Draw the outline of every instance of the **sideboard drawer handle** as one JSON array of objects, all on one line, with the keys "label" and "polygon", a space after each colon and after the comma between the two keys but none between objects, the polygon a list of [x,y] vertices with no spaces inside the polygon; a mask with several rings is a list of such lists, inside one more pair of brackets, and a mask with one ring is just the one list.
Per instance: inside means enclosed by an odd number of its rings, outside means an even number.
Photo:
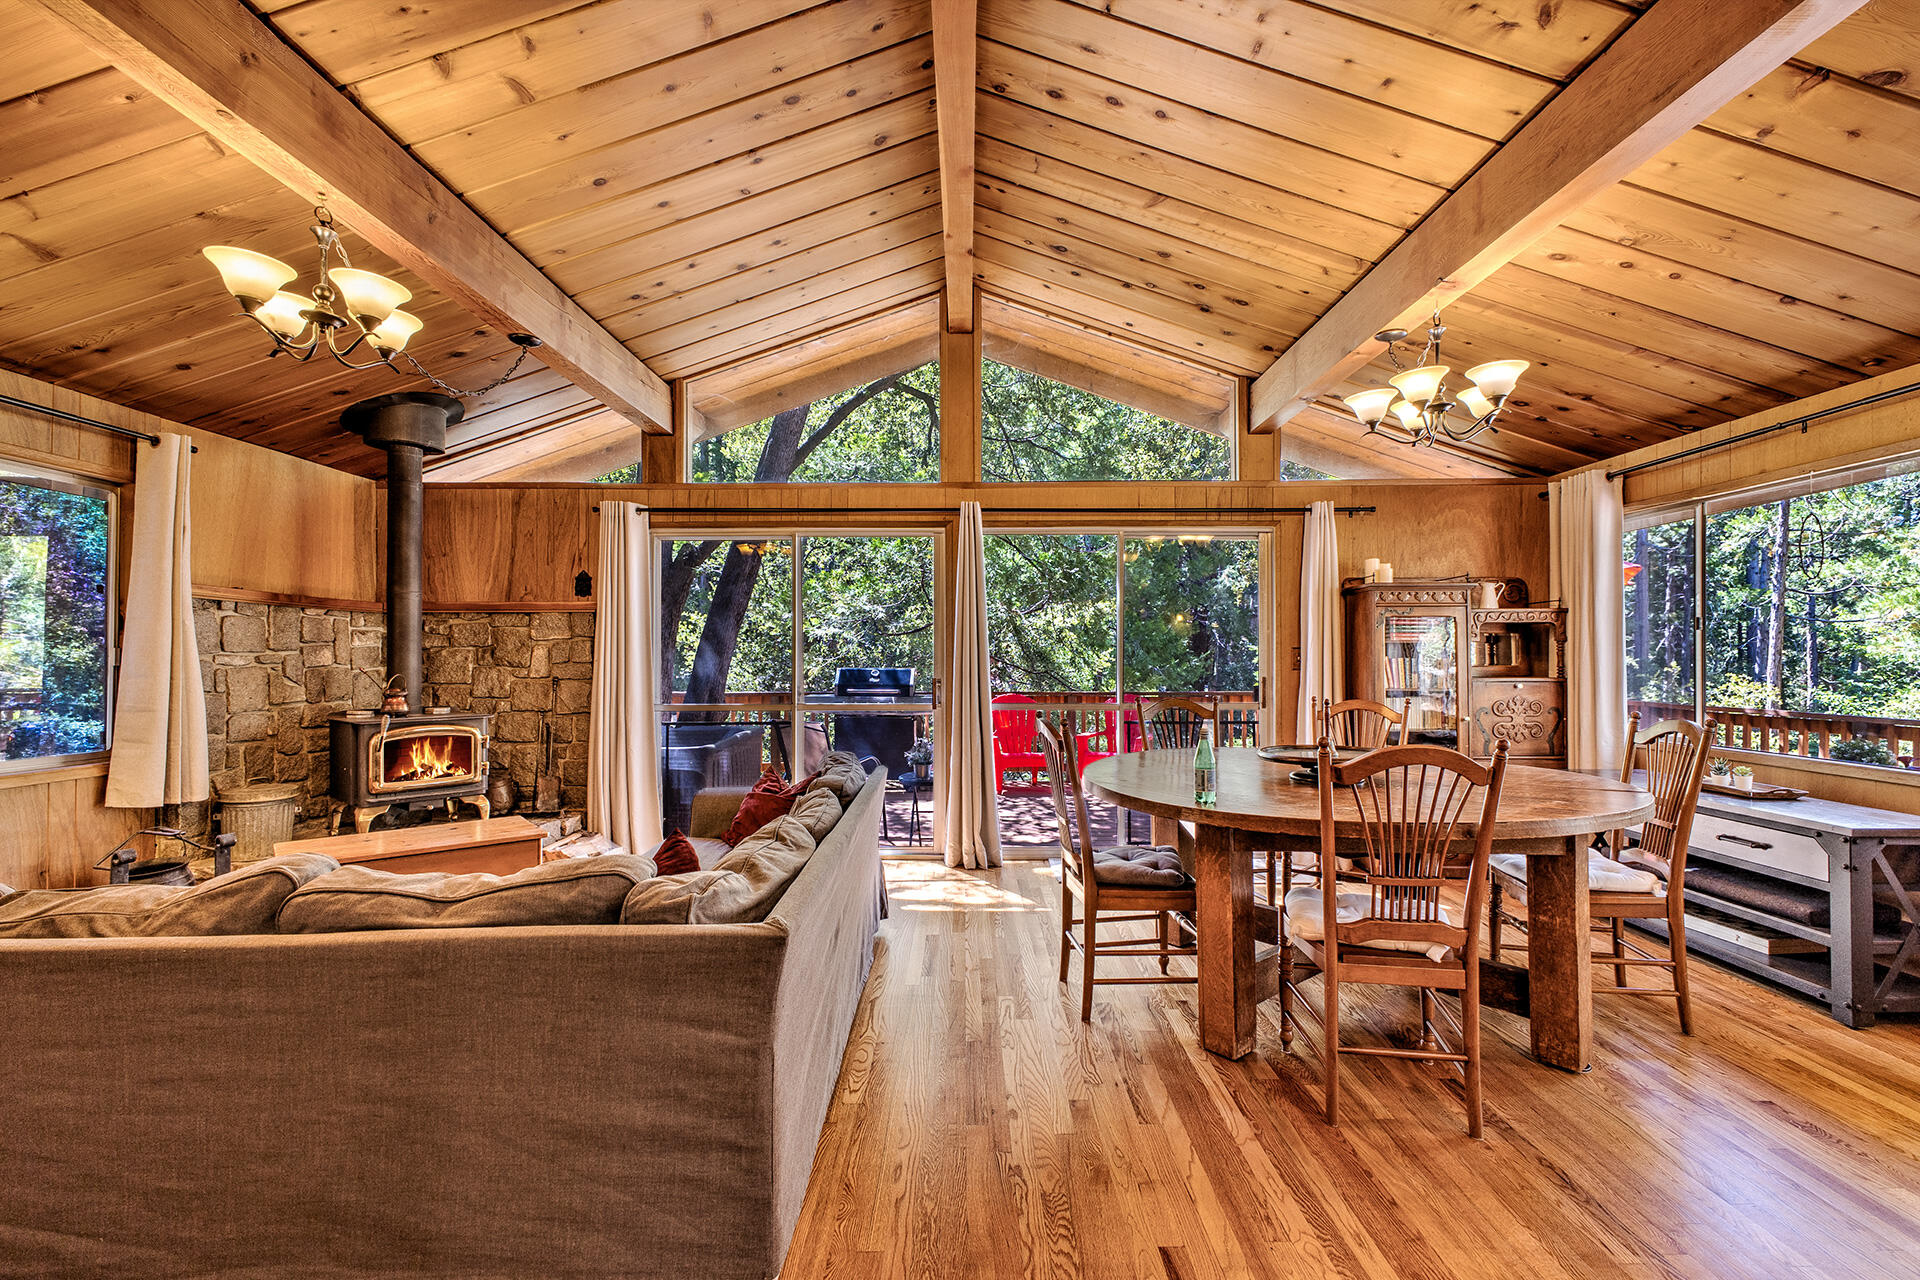
[{"label": "sideboard drawer handle", "polygon": [[1716,840],[1732,843],[1758,850],[1767,850],[1773,847],[1771,843],[1757,841],[1731,834],[1723,833],[1717,835]]}]

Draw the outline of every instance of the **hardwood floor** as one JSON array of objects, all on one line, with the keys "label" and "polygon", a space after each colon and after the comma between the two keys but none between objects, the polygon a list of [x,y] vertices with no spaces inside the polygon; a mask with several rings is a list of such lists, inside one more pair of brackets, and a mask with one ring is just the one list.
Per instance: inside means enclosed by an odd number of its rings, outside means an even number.
[{"label": "hardwood floor", "polygon": [[[1258,1053],[1235,1063],[1198,1048],[1192,987],[1099,987],[1091,1025],[1079,1023],[1074,995],[1057,981],[1058,869],[1033,861],[975,873],[907,859],[888,863],[891,907],[783,1277],[1133,1277],[1175,1280],[1239,1277],[1821,1277],[1911,1277],[1920,1266],[1920,1024],[1910,1019],[1855,1033],[1808,1005],[1703,962],[1695,967],[1697,1036],[1683,1039],[1664,1001],[1599,1000],[1597,1066],[1588,1076],[1566,1075],[1525,1058],[1526,1025],[1505,1013],[1486,1014],[1486,1141],[1466,1139],[1454,1078],[1415,1063],[1348,1057],[1342,1129],[1323,1125],[1313,1039],[1281,1055],[1272,1001],[1262,1006]],[[1350,991],[1342,1005],[1348,1038],[1405,1036],[1414,1018],[1411,993]]]}]

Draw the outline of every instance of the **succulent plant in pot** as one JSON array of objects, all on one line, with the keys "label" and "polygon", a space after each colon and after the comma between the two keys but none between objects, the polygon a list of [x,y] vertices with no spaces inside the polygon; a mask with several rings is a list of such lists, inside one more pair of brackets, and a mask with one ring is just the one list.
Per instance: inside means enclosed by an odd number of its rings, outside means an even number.
[{"label": "succulent plant in pot", "polygon": [[1752,769],[1745,765],[1738,765],[1731,768],[1732,786],[1742,790],[1751,790],[1754,782]]}]

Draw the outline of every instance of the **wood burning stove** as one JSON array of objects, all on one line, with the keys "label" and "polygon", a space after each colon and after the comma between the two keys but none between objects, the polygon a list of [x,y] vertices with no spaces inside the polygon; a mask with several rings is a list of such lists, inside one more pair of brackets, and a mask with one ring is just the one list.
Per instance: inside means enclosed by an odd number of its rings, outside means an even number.
[{"label": "wood burning stove", "polygon": [[461,799],[476,806],[483,817],[489,816],[487,744],[488,717],[435,708],[422,713],[389,716],[373,712],[347,712],[330,718],[331,791],[334,801],[331,825],[336,831],[347,808],[353,811],[356,831],[367,832],[373,820],[399,802],[444,801],[451,814]]},{"label": "wood burning stove", "polygon": [[422,547],[423,457],[444,452],[446,429],[463,416],[460,401],[434,393],[400,392],[364,400],[345,410],[340,424],[387,453],[387,667],[395,712],[356,711],[330,717],[331,825],[337,832],[343,812],[352,809],[356,830],[363,833],[395,804],[444,800],[450,813],[465,799],[488,817],[488,716],[423,707]]}]

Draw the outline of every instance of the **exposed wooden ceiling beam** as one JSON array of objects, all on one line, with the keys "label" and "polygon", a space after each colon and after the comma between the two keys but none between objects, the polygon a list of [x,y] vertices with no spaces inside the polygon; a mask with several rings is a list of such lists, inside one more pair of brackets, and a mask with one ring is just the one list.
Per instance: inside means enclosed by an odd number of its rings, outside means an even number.
[{"label": "exposed wooden ceiling beam", "polygon": [[1419,331],[1437,304],[1472,289],[1587,200],[1624,177],[1858,8],[1865,0],[1659,0],[1432,211],[1254,382],[1251,417],[1255,429],[1268,430],[1293,417],[1327,387],[1357,372],[1384,349],[1371,335],[1390,327]]},{"label": "exposed wooden ceiling beam", "polygon": [[70,24],[118,68],[302,197],[331,208],[353,231],[500,330],[532,333],[544,342],[538,353],[547,363],[623,417],[653,432],[670,429],[670,397],[666,384],[593,319],[238,0],[174,0],[162,6],[135,0],[35,0]]},{"label": "exposed wooden ceiling beam", "polygon": [[973,330],[975,123],[978,0],[933,0],[933,26],[935,85],[945,270],[944,281],[949,330],[965,333]]}]

